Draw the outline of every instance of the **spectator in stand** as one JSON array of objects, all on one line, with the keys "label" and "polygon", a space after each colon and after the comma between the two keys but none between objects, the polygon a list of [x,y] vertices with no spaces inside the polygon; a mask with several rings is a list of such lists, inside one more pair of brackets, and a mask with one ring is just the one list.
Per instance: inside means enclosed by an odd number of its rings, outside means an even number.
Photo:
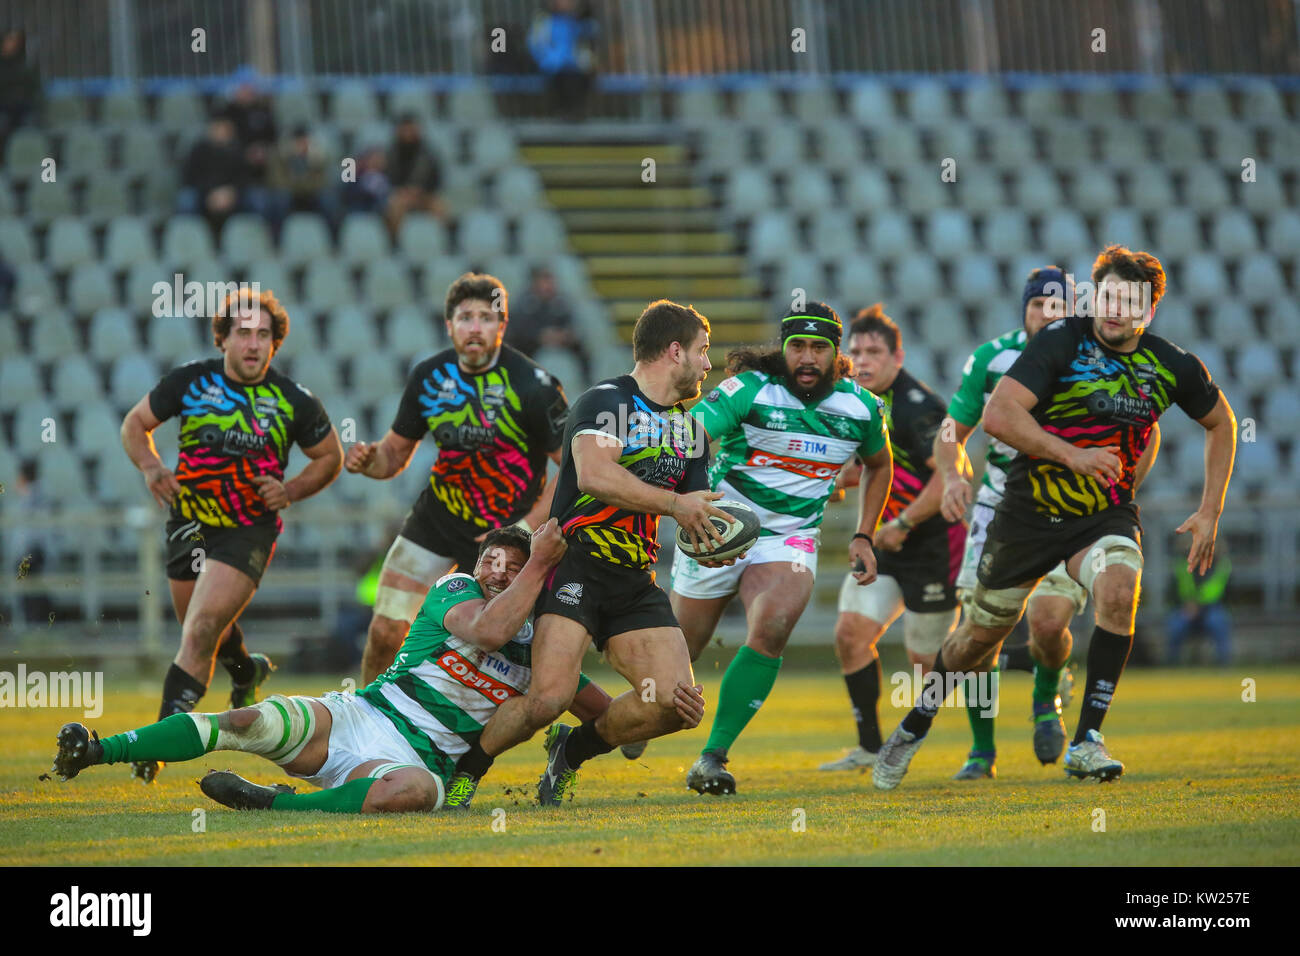
[{"label": "spectator in stand", "polygon": [[313,141],[307,126],[301,125],[294,129],[290,138],[282,143],[271,155],[268,167],[268,185],[270,192],[268,216],[277,233],[284,218],[289,212],[313,212],[323,215],[333,227],[337,225],[338,213],[336,197],[326,188],[328,174],[325,157]]},{"label": "spectator in stand", "polygon": [[593,43],[599,27],[586,5],[580,10],[576,0],[551,0],[548,11],[538,16],[529,34],[528,46],[538,70],[547,78],[551,109],[559,115],[577,121],[584,118],[596,71]]},{"label": "spectator in stand", "polygon": [[182,177],[182,187],[177,196],[177,211],[181,213],[197,213],[206,216],[215,236],[226,218],[238,210],[245,179],[245,162],[235,138],[235,126],[228,117],[217,115],[209,119],[206,136],[193,146],[185,162]]},{"label": "spectator in stand", "polygon": [[390,153],[387,170],[392,189],[387,208],[388,225],[395,238],[402,219],[409,211],[424,211],[444,219],[445,211],[438,193],[442,179],[442,168],[438,157],[425,143],[416,118],[413,114],[405,114],[399,119]]},{"label": "spectator in stand", "polygon": [[558,290],[553,273],[545,267],[537,266],[530,271],[530,285],[524,294],[511,303],[510,318],[506,333],[506,343],[531,357],[541,347],[565,349],[573,353],[580,363],[585,377],[589,377],[589,360],[584,348],[572,325],[571,306]]},{"label": "spectator in stand", "polygon": [[233,123],[235,137],[244,159],[244,187],[241,204],[252,211],[265,216],[269,214],[272,200],[267,181],[269,160],[276,144],[277,130],[272,105],[269,97],[259,92],[251,83],[243,82],[236,87],[234,94],[223,110],[223,115]]},{"label": "spectator in stand", "polygon": [[389,200],[391,186],[386,170],[387,160],[383,148],[372,146],[364,149],[357,160],[355,181],[343,183],[341,192],[343,213],[361,212],[370,213],[384,210]]},{"label": "spectator in stand", "polygon": [[1226,553],[1225,538],[1219,537],[1214,562],[1206,574],[1189,572],[1184,563],[1176,561],[1175,573],[1179,606],[1170,613],[1166,623],[1169,663],[1174,666],[1179,663],[1184,642],[1188,637],[1198,633],[1208,634],[1214,645],[1216,662],[1221,668],[1231,663],[1231,619],[1222,601],[1231,571],[1231,562]]},{"label": "spectator in stand", "polygon": [[0,43],[0,152],[2,152],[10,133],[30,120],[40,102],[41,88],[39,73],[34,64],[27,63],[25,33],[17,28],[6,31]]}]

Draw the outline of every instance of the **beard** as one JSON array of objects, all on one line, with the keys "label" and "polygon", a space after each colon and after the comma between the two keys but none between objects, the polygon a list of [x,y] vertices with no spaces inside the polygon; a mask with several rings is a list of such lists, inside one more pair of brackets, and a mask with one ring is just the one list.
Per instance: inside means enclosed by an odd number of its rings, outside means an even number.
[{"label": "beard", "polygon": [[678,401],[690,401],[699,397],[701,393],[701,378],[698,370],[688,369],[679,378],[674,381],[674,387],[678,397]]},{"label": "beard", "polygon": [[833,361],[831,365],[825,370],[811,387],[805,389],[799,386],[795,377],[799,369],[787,374],[787,386],[790,392],[803,402],[819,401],[829,395],[835,384],[836,365]]}]

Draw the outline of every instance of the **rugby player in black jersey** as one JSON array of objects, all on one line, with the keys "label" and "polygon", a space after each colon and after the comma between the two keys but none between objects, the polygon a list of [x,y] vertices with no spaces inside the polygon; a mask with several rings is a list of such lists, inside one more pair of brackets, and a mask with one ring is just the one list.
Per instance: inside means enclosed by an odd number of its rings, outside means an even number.
[{"label": "rugby player in black jersey", "polygon": [[984,412],[984,430],[1021,452],[1011,463],[1004,497],[990,526],[967,619],[944,643],[918,703],[885,743],[873,768],[873,781],[880,790],[896,788],[926,734],[954,675],[981,669],[1019,619],[1031,589],[1058,561],[1066,560],[1068,573],[1091,594],[1098,610],[1087,659],[1087,676],[1076,733],[1065,757],[1065,772],[1072,777],[1114,780],[1125,766],[1109,754],[1100,730],[1131,648],[1142,561],[1140,518],[1133,497],[1138,461],[1150,440],[1157,418],[1175,404],[1206,429],[1204,488],[1199,508],[1176,531],[1192,535],[1187,568],[1204,572],[1213,560],[1217,527],[1235,455],[1236,417],[1198,358],[1148,330],[1165,289],[1165,272],[1154,255],[1113,245],[1099,253],[1091,273],[1097,292],[1091,314],[1059,319],[1039,333],[998,383]]},{"label": "rugby player in black jersey", "polygon": [[[167,373],[128,413],[121,428],[122,444],[160,506],[171,508],[167,527],[167,573],[175,613],[182,626],[181,647],[165,677],[159,719],[192,710],[208,689],[216,660],[222,661],[232,678],[231,707],[250,707],[272,666],[264,655],[249,655],[237,618],[250,601],[273,554],[283,524],[278,512],[326,487],[338,475],[343,457],[339,439],[317,397],[271,367],[272,358],[289,334],[289,317],[270,289],[256,295],[242,289],[227,296],[212,323],[213,339],[224,357],[191,362]],[[164,420],[180,416],[178,464],[174,473],[160,460],[150,435]],[[291,444],[298,444],[310,461],[297,476],[284,480]],[[149,760],[132,763],[133,775],[151,783],[162,764]]]}]

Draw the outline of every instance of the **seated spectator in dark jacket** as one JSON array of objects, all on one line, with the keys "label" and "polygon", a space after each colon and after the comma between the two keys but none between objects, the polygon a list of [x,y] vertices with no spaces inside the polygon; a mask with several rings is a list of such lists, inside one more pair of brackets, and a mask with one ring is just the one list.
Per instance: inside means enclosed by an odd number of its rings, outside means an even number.
[{"label": "seated spectator in dark jacket", "polygon": [[328,172],[325,158],[312,139],[306,125],[295,128],[291,136],[272,152],[268,166],[268,186],[271,192],[270,217],[277,228],[288,212],[314,212],[324,215],[333,225],[337,217],[337,205],[334,197],[328,189]]},{"label": "seated spectator in dark jacket", "polygon": [[510,321],[507,326],[506,341],[515,348],[531,356],[539,349],[545,347],[568,350],[578,359],[583,369],[584,375],[588,373],[588,358],[581,342],[573,327],[570,303],[559,293],[552,271],[543,267],[535,267],[530,274],[530,285],[523,295],[510,303]]},{"label": "seated spectator in dark jacket", "polygon": [[0,42],[0,150],[2,150],[11,132],[30,121],[39,103],[41,92],[39,73],[34,64],[27,63],[25,33],[21,30],[13,29],[6,32]]},{"label": "seated spectator in dark jacket", "polygon": [[392,187],[386,172],[387,162],[384,150],[379,147],[367,147],[357,159],[355,181],[345,181],[342,186],[341,195],[344,214],[354,212],[374,213],[386,209]]},{"label": "seated spectator in dark jacket", "polygon": [[403,216],[410,211],[424,211],[443,219],[445,212],[438,193],[442,179],[442,167],[437,155],[425,144],[416,117],[407,113],[398,122],[386,169],[393,189],[388,204],[387,215],[389,227],[395,238]]},{"label": "seated spectator in dark jacket", "polygon": [[182,187],[177,197],[178,212],[204,214],[216,234],[224,220],[238,210],[242,191],[245,183],[245,166],[242,154],[235,139],[234,125],[227,117],[216,115],[209,120],[206,136],[193,146],[185,162],[182,174]]},{"label": "seated spectator in dark jacket", "polygon": [[236,139],[244,160],[245,176],[242,205],[252,211],[273,218],[273,199],[267,187],[267,180],[270,157],[275,148],[277,129],[270,97],[259,92],[251,83],[240,83],[221,113],[233,123]]}]

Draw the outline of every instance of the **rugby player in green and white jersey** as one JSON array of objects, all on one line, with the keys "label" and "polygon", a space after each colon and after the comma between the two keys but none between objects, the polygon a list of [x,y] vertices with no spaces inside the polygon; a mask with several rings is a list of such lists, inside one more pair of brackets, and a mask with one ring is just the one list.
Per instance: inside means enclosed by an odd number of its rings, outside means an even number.
[{"label": "rugby player in green and white jersey", "polygon": [[[546,578],[567,548],[554,518],[530,535],[515,525],[489,531],[482,544],[474,575],[455,573],[442,577],[428,593],[393,664],[357,695],[334,692],[319,698],[273,696],[255,706],[214,714],[180,713],[148,726],[100,740],[79,723],[64,725],[52,771],[66,781],[91,765],[146,759],[188,761],[218,750],[244,751],[265,757],[291,776],[303,778],[321,791],[299,795],[286,785],[260,786],[226,770],[207,774],[199,784],[208,797],[235,809],[314,810],[338,812],[410,812],[466,805],[472,792],[459,793],[452,778],[457,758],[469,748],[502,701],[526,693],[531,679],[532,608]],[[610,698],[595,685],[581,680],[570,708],[582,719],[593,719],[607,708]],[[678,694],[679,712],[690,727],[703,715],[697,700]]]},{"label": "rugby player in green and white jersey", "polygon": [[[964,363],[961,383],[948,408],[948,415],[934,440],[934,458],[945,487],[940,512],[949,520],[959,520],[971,504],[972,488],[959,467],[965,459],[964,444],[982,419],[985,405],[1001,377],[1020,356],[1029,340],[1056,318],[1066,314],[1067,277],[1060,268],[1054,265],[1032,270],[1022,292],[1022,328],[1004,334],[978,347]],[[1004,649],[992,671],[1007,667],[1033,672],[1033,748],[1042,764],[1054,763],[1060,757],[1065,745],[1065,728],[1061,714],[1074,681],[1067,662],[1073,645],[1068,623],[1085,608],[1088,593],[1068,574],[1062,561],[1039,582],[1028,602],[1029,645]],[[985,467],[971,517],[961,569],[956,582],[965,607],[977,583],[976,574],[990,522],[1003,496],[1007,471],[1018,451],[990,436]],[[953,779],[994,778],[996,754],[994,727],[996,708],[970,699],[966,705],[974,742],[966,762]],[[1140,485],[1154,461],[1160,441],[1157,425],[1150,444],[1137,464],[1136,485]]]},{"label": "rugby player in green and white jersey", "polygon": [[771,691],[782,662],[781,654],[813,591],[823,513],[840,469],[856,455],[866,463],[867,477],[862,483],[859,527],[848,548],[858,585],[869,585],[877,575],[871,537],[884,507],[892,478],[892,462],[880,400],[852,380],[849,360],[838,351],[843,331],[840,317],[825,303],[812,303],[782,319],[782,348],[763,352],[747,348],[729,354],[730,376],[690,411],[720,448],[710,474],[710,487],[727,499],[741,500],[756,511],[763,527],[759,540],[729,567],[707,567],[679,552],[674,553],[670,599],[694,661],[706,646],[727,604],[738,592],[746,609],[747,638],[723,676],[714,723],[703,751],[687,774],[687,786],[701,793],[734,794],[735,778],[725,768],[729,749]]}]

